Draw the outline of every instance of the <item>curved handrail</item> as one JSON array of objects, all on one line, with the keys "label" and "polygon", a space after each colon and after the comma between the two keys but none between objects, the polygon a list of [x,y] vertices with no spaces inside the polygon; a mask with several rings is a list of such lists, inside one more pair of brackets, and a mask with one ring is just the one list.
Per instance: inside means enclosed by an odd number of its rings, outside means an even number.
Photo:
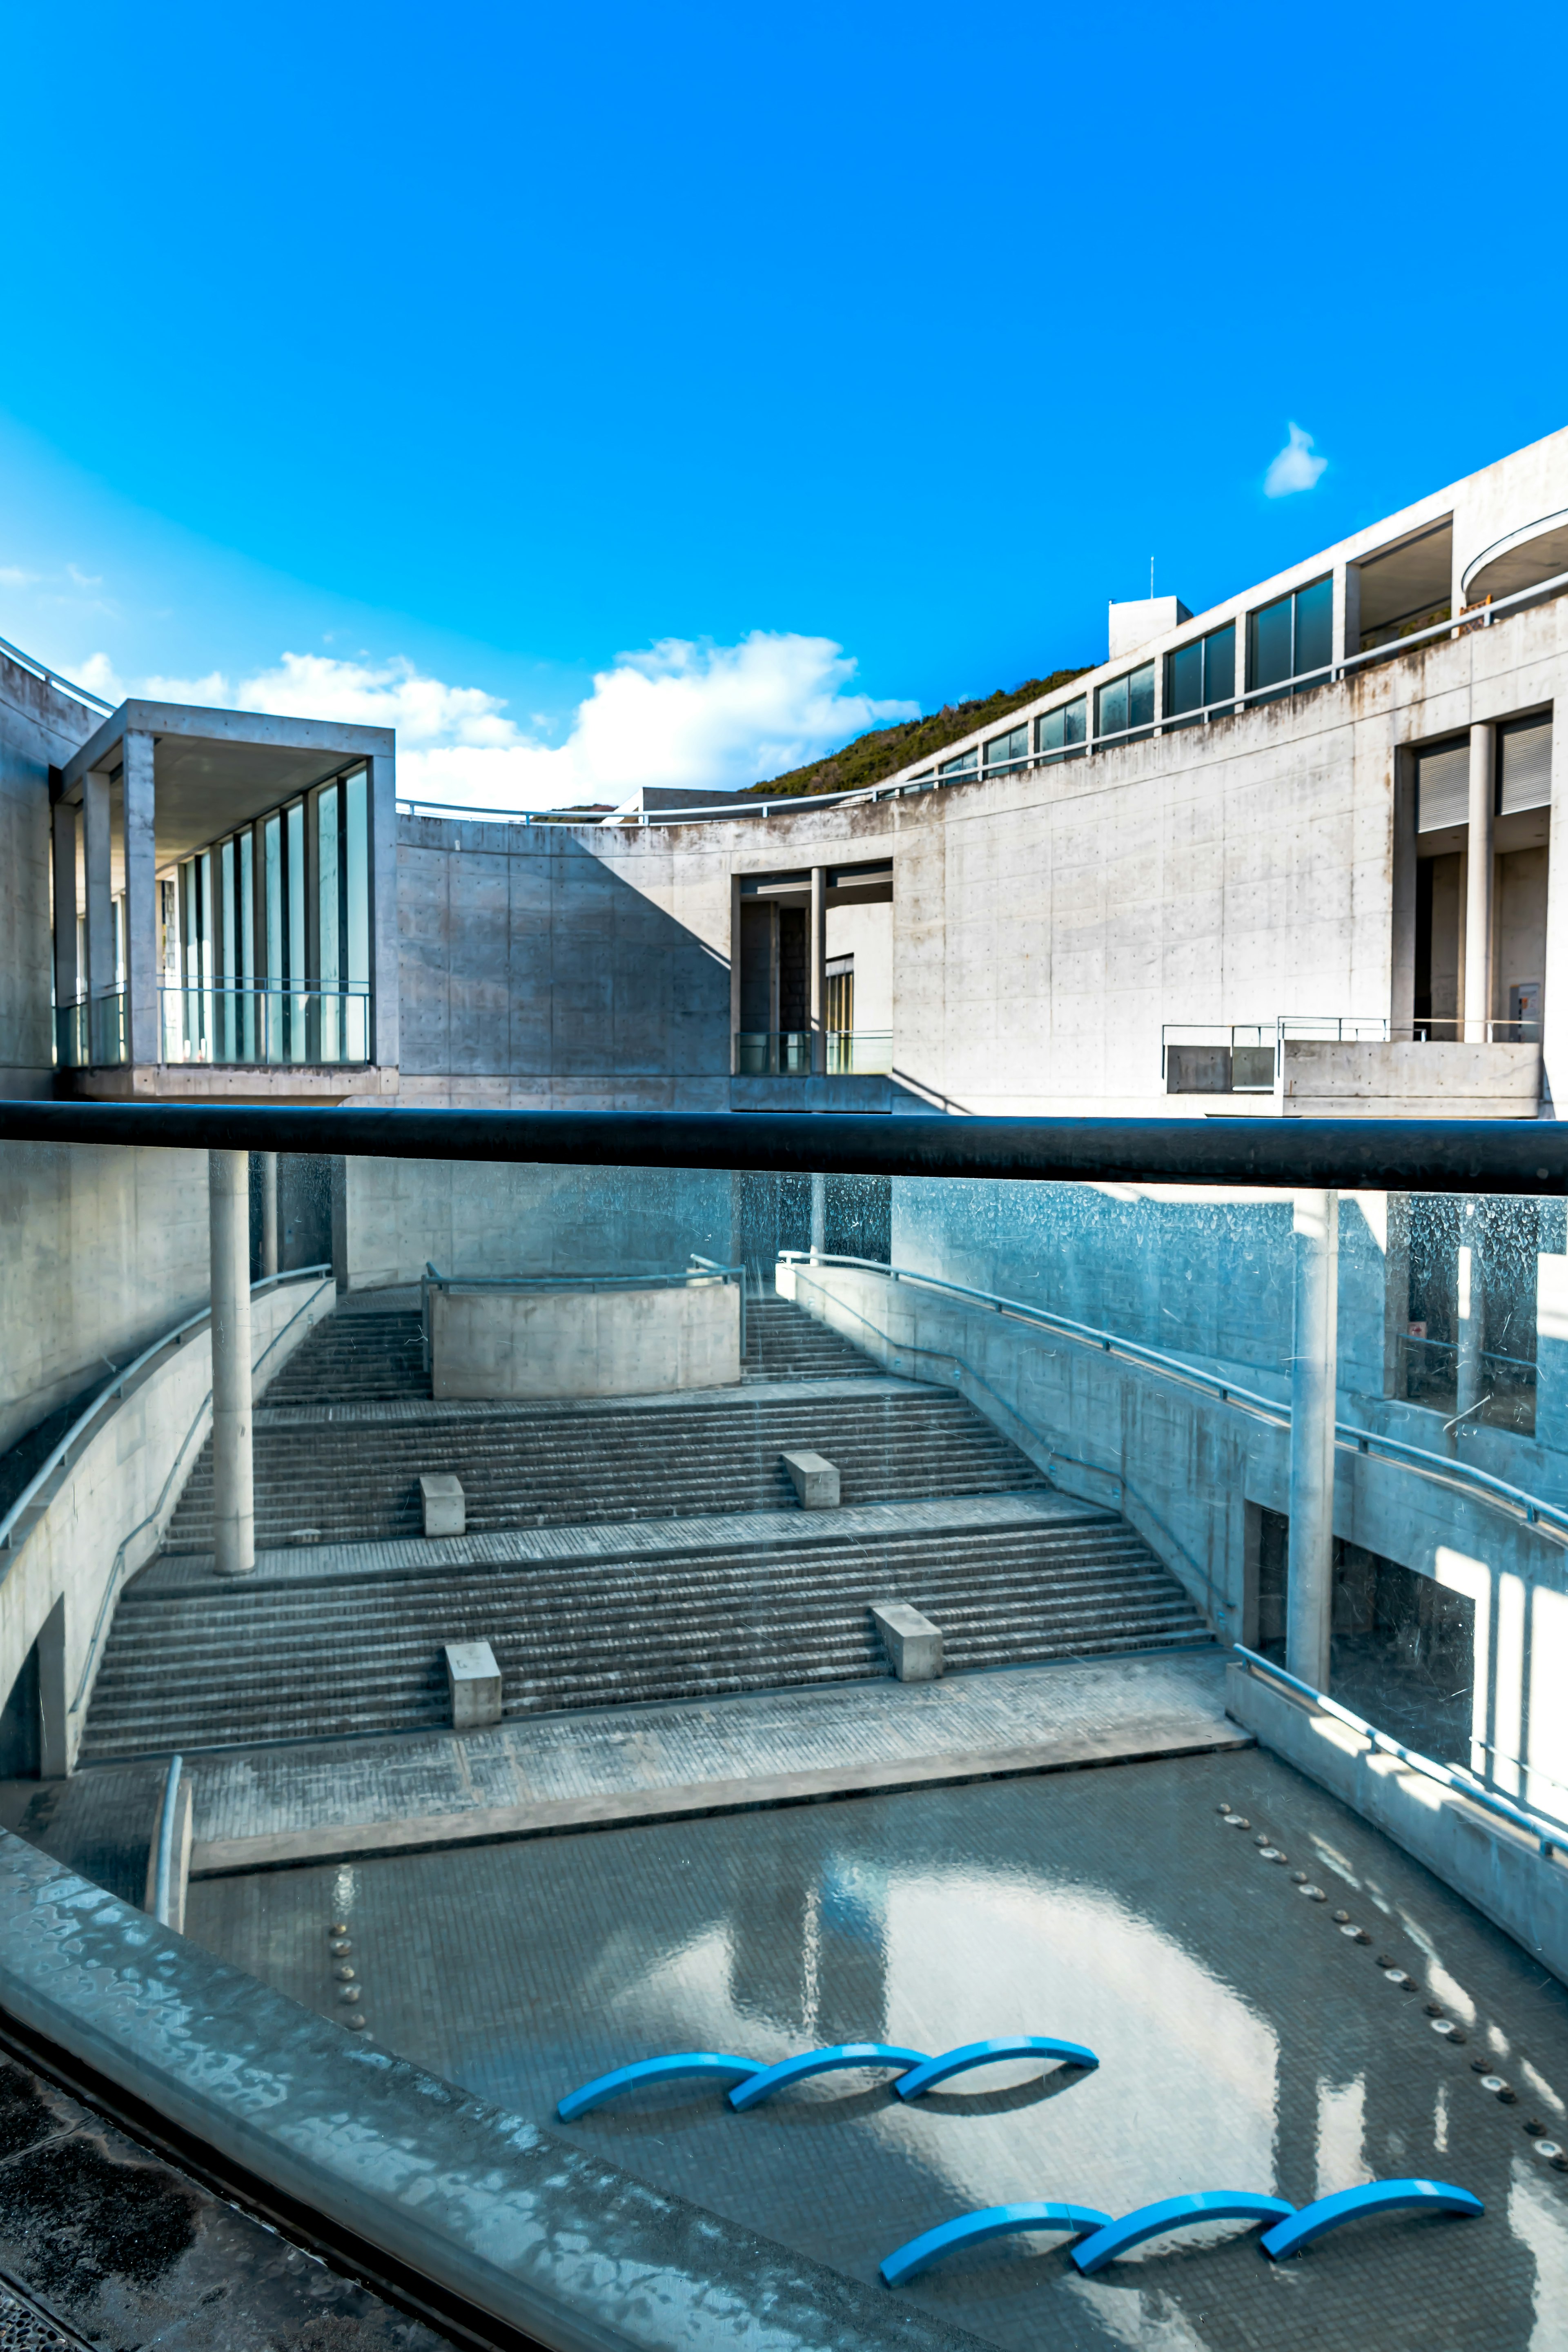
[{"label": "curved handrail", "polygon": [[178,1753],[170,1758],[162,1799],[155,1846],[153,1915],[163,1926],[170,1926],[174,1868],[174,1849],[183,1759]]},{"label": "curved handrail", "polygon": [[1346,2221],[1397,2210],[1426,2207],[1474,2218],[1485,2214],[1484,2203],[1470,2192],[1449,2183],[1407,2178],[1371,2182],[1315,2200],[1265,2232],[1259,2242],[1271,2260],[1283,2260]]},{"label": "curved handrail", "polygon": [[1079,2236],[1106,2228],[1112,2218],[1092,2208],[1055,2201],[1040,2201],[995,2206],[939,2225],[900,2246],[879,2264],[879,2274],[889,2288],[902,2284],[947,2253],[977,2245],[1001,2235],[1029,2231],[1065,2231]]},{"label": "curved handrail", "polygon": [[728,2105],[737,2112],[743,2112],[783,2089],[824,2073],[860,2067],[918,2067],[929,2062],[925,2053],[898,2046],[868,2042],[828,2046],[803,2053],[756,2072],[728,2095]]},{"label": "curved handrail", "polygon": [[1297,2210],[1278,2197],[1241,2191],[1208,2191],[1179,2195],[1145,2205],[1112,2221],[1071,2249],[1070,2259],[1082,2273],[1089,2276],[1145,2240],[1201,2221],[1228,2219],[1289,2221]]},{"label": "curved handrail", "polygon": [[958,2074],[1005,2060],[1041,2056],[1088,2071],[1099,2068],[1099,2056],[1086,2045],[1050,2037],[1023,2036],[976,2042],[931,2057],[895,2082],[894,2088],[900,2099],[911,2100]]},{"label": "curved handrail", "polygon": [[[128,1384],[166,1349],[184,1343],[184,1337],[210,1321],[210,1305],[160,1336],[122,1369],[98,1392],[61,1438],[0,1520],[0,1549],[12,1549],[15,1527],[43,1486],[64,1463],[99,1413],[111,1400],[121,1400]],[[282,1283],[331,1275],[331,1265],[323,1264],[268,1276],[251,1286],[252,1298]],[[279,1333],[258,1361],[271,1351]]]},{"label": "curved handrail", "polygon": [[[1125,1336],[1078,1322],[1046,1309],[921,1272],[846,1255],[780,1250],[779,1262],[854,1266],[899,1282],[911,1283],[991,1307],[1006,1319],[1024,1321],[1152,1370],[1284,1430],[1291,1425],[1289,1402],[1272,1399]],[[1472,1465],[1446,1457],[1350,1423],[1335,1421],[1336,1449],[1386,1458],[1394,1465],[1484,1500],[1568,1547],[1568,1510]]]},{"label": "curved handrail", "polygon": [[626,2089],[686,2079],[749,2077],[760,2071],[754,2060],[706,2052],[688,2052],[639,2061],[614,2070],[569,2093],[557,2103],[556,2113],[561,2121],[573,2121]]},{"label": "curved handrail", "polygon": [[58,688],[87,708],[106,716],[111,715],[115,707],[57,672],[44,663],[6,641],[0,638],[0,653],[16,661],[32,675]]},{"label": "curved handrail", "polygon": [[1568,1851],[1568,1830],[1552,1824],[1491,1791],[1459,1769],[1441,1763],[1410,1748],[1329,1696],[1239,1643],[1234,1650],[1247,1664],[1308,1699],[1319,1710],[1346,1724],[1381,1749],[1486,1810],[1521,1828],[1538,1840],[1542,1857],[1550,1858],[1556,1850]]}]

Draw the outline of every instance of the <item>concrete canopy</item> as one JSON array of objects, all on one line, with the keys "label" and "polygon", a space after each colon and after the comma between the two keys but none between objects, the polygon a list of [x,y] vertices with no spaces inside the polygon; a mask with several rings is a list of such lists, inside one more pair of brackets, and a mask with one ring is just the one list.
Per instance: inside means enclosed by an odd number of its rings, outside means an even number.
[{"label": "concrete canopy", "polygon": [[393,755],[395,730],[279,716],[130,700],[120,707],[72,759],[63,772],[60,798],[79,803],[84,775],[118,765],[127,733],[148,733],[154,737],[155,856],[161,868],[308,790],[356,760]]}]

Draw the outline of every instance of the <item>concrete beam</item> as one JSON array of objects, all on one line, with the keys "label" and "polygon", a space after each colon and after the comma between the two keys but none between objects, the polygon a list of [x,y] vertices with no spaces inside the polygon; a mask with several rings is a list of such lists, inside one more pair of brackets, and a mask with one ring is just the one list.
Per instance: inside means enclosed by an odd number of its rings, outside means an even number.
[{"label": "concrete beam", "polygon": [[73,799],[89,771],[113,763],[110,756],[129,731],[142,731],[156,737],[180,736],[200,740],[321,752],[323,760],[392,757],[395,738],[394,730],[316,719],[132,699],[122,704],[72,757],[62,771],[62,791]]}]

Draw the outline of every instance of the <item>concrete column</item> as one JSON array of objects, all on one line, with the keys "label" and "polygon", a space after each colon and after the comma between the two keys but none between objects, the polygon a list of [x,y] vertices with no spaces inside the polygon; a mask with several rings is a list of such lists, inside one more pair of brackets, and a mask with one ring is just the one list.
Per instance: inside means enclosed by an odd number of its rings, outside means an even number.
[{"label": "concrete column", "polygon": [[826,1072],[826,869],[819,865],[812,867],[808,937],[809,984],[809,1024],[812,1034],[812,1070],[816,1075]]},{"label": "concrete column", "polygon": [[265,1278],[276,1276],[279,1270],[278,1249],[278,1155],[273,1151],[255,1155],[258,1164],[260,1203],[260,1276]]},{"label": "concrete column", "polygon": [[124,899],[127,1059],[132,1066],[156,1064],[161,1058],[160,1013],[154,835],[154,739],[149,732],[131,731],[123,739],[122,792],[125,891]]},{"label": "concrete column", "polygon": [[1493,884],[1494,767],[1495,729],[1485,723],[1472,726],[1469,732],[1468,810],[1467,853],[1463,1034],[1467,1042],[1487,1043],[1491,1013]]},{"label": "concrete column", "polygon": [[1321,1692],[1328,1688],[1332,1587],[1333,1502],[1338,1250],[1338,1193],[1314,1191],[1297,1193],[1294,1207],[1294,1325],[1287,1604],[1287,1670]]},{"label": "concrete column", "polygon": [[221,1576],[249,1573],[255,1566],[253,1493],[249,1249],[248,1153],[209,1151],[214,1521],[216,1569]]},{"label": "concrete column", "polygon": [[826,1233],[826,1177],[818,1172],[811,1176],[810,1249],[813,1261],[817,1260],[824,1252]]},{"label": "concrete column", "polygon": [[393,1069],[399,1062],[399,944],[397,902],[395,785],[395,754],[390,751],[372,757],[368,809],[372,1022],[371,1054],[374,1066]]},{"label": "concrete column", "polygon": [[1462,1207],[1461,1241],[1457,1253],[1457,1413],[1469,1414],[1485,1393],[1482,1383],[1484,1333],[1483,1297],[1480,1258],[1481,1225],[1478,1202],[1467,1199]]},{"label": "concrete column", "polygon": [[82,813],[85,875],[86,992],[89,998],[88,1054],[89,1062],[99,1062],[110,1043],[105,1033],[107,1016],[100,1009],[100,1000],[113,995],[116,984],[114,929],[111,886],[110,782],[105,773],[89,771],[82,779]]},{"label": "concrete column", "polygon": [[[72,804],[58,802],[52,811],[54,930],[54,991],[57,1013],[75,1002],[79,987],[77,940],[77,811]],[[57,1018],[57,1045],[63,1066],[68,1055],[61,1033],[68,1025]]]}]

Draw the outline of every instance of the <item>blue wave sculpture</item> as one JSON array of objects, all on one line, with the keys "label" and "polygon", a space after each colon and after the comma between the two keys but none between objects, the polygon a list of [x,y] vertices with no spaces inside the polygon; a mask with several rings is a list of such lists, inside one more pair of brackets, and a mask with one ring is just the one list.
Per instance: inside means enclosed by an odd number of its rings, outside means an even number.
[{"label": "blue wave sculpture", "polygon": [[644,2060],[612,2071],[569,2094],[557,2104],[556,2114],[561,2120],[571,2122],[623,2091],[650,2083],[661,2083],[697,2077],[721,2077],[729,2080],[752,2076],[760,2070],[755,2060],[706,2052],[688,2052]]},{"label": "blue wave sculpture", "polygon": [[910,2100],[957,2074],[1003,2060],[1039,2056],[1087,2069],[1099,2067],[1098,2055],[1087,2046],[1049,2037],[1024,2036],[976,2042],[931,2057],[900,2078],[894,2086],[900,2099]]},{"label": "blue wave sculpture", "polygon": [[952,2220],[907,2242],[882,2261],[879,2270],[886,2285],[898,2286],[949,2252],[1012,2232],[1040,2230],[1064,2231],[1078,2235],[1105,2228],[1111,2217],[1094,2209],[1060,2202],[1023,2202],[994,2207]]},{"label": "blue wave sculpture", "polygon": [[742,2112],[772,2095],[774,2092],[820,2074],[841,2069],[867,2066],[915,2067],[926,2063],[926,2053],[871,2042],[858,2042],[820,2048],[786,2060],[770,2067],[754,2072],[728,2096],[731,2107]]},{"label": "blue wave sculpture", "polygon": [[1296,2210],[1283,2200],[1251,2192],[1213,2191],[1181,2195],[1142,2207],[1116,2220],[1071,2249],[1071,2261],[1087,2276],[1146,2240],[1197,2221],[1225,2219],[1265,2219],[1280,2222],[1290,2220]]},{"label": "blue wave sculpture", "polygon": [[1406,2208],[1428,2206],[1474,2218],[1484,2214],[1484,2204],[1468,2191],[1450,2184],[1412,2178],[1371,2182],[1320,2200],[1302,2208],[1265,2232],[1259,2243],[1272,2260],[1283,2260],[1341,2223],[1358,2217]]}]

